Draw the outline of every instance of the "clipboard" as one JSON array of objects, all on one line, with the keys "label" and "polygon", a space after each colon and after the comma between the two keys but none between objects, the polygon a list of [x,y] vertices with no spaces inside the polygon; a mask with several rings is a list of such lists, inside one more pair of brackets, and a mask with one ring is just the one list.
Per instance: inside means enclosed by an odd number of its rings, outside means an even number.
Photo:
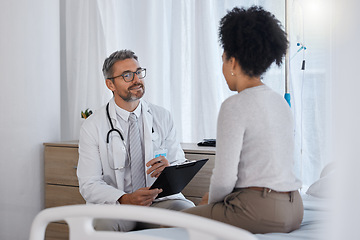
[{"label": "clipboard", "polygon": [[149,189],[161,188],[163,191],[156,198],[160,198],[179,193],[183,190],[198,172],[205,164],[209,159],[202,159],[198,160],[182,163],[184,164],[169,166],[165,168]]}]

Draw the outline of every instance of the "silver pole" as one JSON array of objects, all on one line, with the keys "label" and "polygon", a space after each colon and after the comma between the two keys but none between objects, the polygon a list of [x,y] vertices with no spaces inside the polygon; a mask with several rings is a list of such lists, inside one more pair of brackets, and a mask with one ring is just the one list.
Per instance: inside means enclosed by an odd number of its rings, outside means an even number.
[{"label": "silver pole", "polygon": [[[286,52],[285,59],[285,96],[284,96],[290,106],[291,106],[290,101],[290,88],[289,90],[290,84],[290,56],[289,58],[290,52],[289,54],[290,49],[288,48]],[[287,34],[287,38],[290,44],[290,32],[289,9],[289,0],[285,0],[285,31]]]}]

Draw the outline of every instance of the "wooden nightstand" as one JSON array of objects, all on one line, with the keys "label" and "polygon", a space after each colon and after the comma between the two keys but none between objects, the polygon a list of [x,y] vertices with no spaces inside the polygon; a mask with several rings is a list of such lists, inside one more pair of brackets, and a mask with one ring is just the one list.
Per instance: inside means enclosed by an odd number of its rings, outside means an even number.
[{"label": "wooden nightstand", "polygon": [[[44,152],[45,158],[45,208],[68,205],[79,204],[86,204],[79,192],[77,176],[76,175],[76,170],[78,159],[78,142],[72,142],[46,143]],[[46,232],[46,240],[55,239],[68,239],[68,226],[63,222],[50,223]]]}]

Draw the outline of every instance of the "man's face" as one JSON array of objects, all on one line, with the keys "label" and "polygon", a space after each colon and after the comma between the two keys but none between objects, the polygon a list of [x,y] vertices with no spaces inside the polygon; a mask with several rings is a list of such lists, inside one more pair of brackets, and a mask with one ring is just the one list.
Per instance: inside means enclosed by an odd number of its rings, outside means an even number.
[{"label": "man's face", "polygon": [[113,76],[119,76],[119,77],[113,79],[113,83],[110,89],[114,93],[115,99],[120,98],[126,102],[136,101],[142,97],[145,93],[145,89],[143,79],[139,79],[138,75],[134,74],[133,81],[129,82],[125,82],[123,77],[119,75],[129,72],[135,72],[140,69],[139,63],[135,59],[131,58],[120,61],[116,62],[113,66]]}]

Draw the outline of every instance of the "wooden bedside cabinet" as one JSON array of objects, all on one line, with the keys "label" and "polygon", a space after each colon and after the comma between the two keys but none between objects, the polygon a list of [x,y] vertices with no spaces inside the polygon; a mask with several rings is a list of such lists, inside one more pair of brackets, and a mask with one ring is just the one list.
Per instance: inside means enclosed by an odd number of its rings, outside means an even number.
[{"label": "wooden bedside cabinet", "polygon": [[215,147],[200,147],[196,145],[198,144],[192,143],[182,143],[181,145],[185,154],[185,157],[190,160],[197,160],[206,158],[210,159],[208,161],[189,183],[182,192],[186,198],[192,201],[197,205],[201,200],[202,196],[209,191],[210,179],[212,172],[213,167],[214,169],[215,155],[216,151]]},{"label": "wooden bedside cabinet", "polygon": [[[76,170],[78,159],[78,142],[72,142],[45,143],[44,157],[45,161],[45,208],[68,205],[79,204],[86,204],[79,192],[77,176],[76,175]],[[46,236],[46,240],[55,239],[68,239],[68,226],[63,222],[53,222],[47,227]]]},{"label": "wooden bedside cabinet", "polygon": [[[78,159],[78,141],[67,141],[69,142],[48,143],[44,143],[45,148],[44,152],[45,158],[45,208],[68,205],[79,204],[86,204],[79,192],[78,181],[76,174],[76,171]],[[193,143],[182,143],[181,145],[184,151],[186,159],[197,160],[205,158],[209,158],[209,160],[197,174],[182,192],[186,198],[193,201],[196,204],[200,202],[202,197],[209,189],[210,179],[214,165],[215,155],[215,147],[199,147]],[[46,240],[54,239],[68,239],[68,225],[64,222],[56,222],[49,225],[46,232]]]}]

